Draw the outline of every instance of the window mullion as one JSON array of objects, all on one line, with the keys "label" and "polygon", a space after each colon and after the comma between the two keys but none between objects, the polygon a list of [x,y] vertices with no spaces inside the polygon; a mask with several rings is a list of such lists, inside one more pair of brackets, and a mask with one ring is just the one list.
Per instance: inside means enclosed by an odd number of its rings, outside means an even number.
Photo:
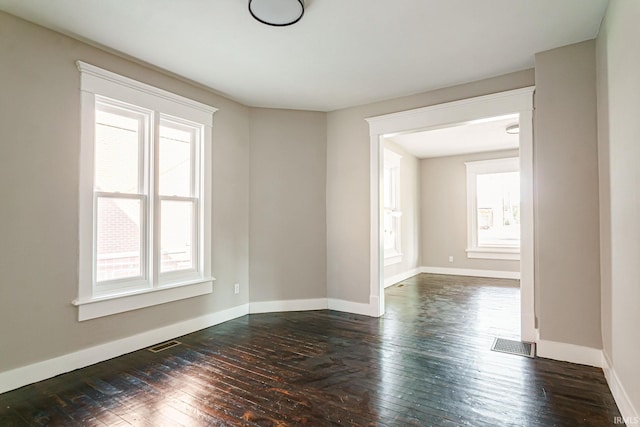
[{"label": "window mullion", "polygon": [[139,163],[138,167],[139,173],[139,187],[138,192],[143,195],[142,200],[142,226],[143,240],[142,244],[144,253],[143,256],[143,275],[147,281],[148,285],[152,287],[152,277],[149,272],[150,259],[149,232],[149,228],[153,223],[149,216],[149,188],[148,174],[149,164],[148,160],[149,142],[149,123],[150,119],[149,114],[145,114],[145,120],[140,123],[139,136]]},{"label": "window mullion", "polygon": [[151,283],[153,288],[157,287],[159,283],[159,272],[160,264],[159,257],[160,251],[159,244],[160,240],[159,236],[160,230],[160,199],[158,196],[159,184],[159,154],[160,146],[159,142],[160,128],[160,115],[157,111],[153,111],[151,119],[150,134],[149,138],[150,144],[148,158],[149,169],[148,174],[150,205],[150,210],[149,214],[150,222],[149,255],[150,253],[149,266],[149,271]]}]

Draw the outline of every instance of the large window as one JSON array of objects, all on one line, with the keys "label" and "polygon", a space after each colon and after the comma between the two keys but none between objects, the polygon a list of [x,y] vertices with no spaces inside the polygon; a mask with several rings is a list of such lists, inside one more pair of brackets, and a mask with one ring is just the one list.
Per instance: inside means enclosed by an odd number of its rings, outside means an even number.
[{"label": "large window", "polygon": [[519,158],[507,158],[465,163],[467,170],[468,220],[468,244],[467,253],[469,258],[510,259],[515,260],[519,259],[520,247],[520,191]]},{"label": "large window", "polygon": [[82,96],[82,125],[80,211],[80,273],[79,298],[74,303],[79,306],[79,319],[83,320],[212,292],[210,264],[210,199],[209,151],[213,108],[80,62]]},{"label": "large window", "polygon": [[400,166],[401,156],[390,150],[384,148],[383,187],[383,230],[384,252],[385,265],[389,265],[401,262],[402,258],[401,245],[401,219],[402,213],[400,205]]}]

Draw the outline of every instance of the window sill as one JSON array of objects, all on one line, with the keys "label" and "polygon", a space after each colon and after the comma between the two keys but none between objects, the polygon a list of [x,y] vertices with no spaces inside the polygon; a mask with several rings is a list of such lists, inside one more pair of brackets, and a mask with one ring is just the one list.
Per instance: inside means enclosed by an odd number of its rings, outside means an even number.
[{"label": "window sill", "polygon": [[122,294],[83,300],[84,301],[76,300],[72,302],[78,309],[78,320],[83,321],[115,314],[184,299],[212,293],[213,289],[213,282],[216,278],[205,278],[194,281],[182,283],[176,285]]},{"label": "window sill", "polygon": [[484,247],[480,248],[475,248],[466,250],[468,258],[479,259],[513,260],[520,260],[520,252],[519,248],[497,248]]},{"label": "window sill", "polygon": [[384,266],[387,266],[399,263],[402,261],[402,253],[394,253],[394,254],[386,256],[385,255],[384,262]]}]

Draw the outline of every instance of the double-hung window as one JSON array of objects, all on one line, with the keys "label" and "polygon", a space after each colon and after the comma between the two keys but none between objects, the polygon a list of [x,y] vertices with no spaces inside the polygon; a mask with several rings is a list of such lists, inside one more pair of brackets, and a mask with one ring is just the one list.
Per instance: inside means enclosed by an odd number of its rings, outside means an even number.
[{"label": "double-hung window", "polygon": [[400,205],[400,172],[401,156],[398,154],[388,149],[384,149],[383,186],[383,230],[384,252],[384,264],[389,265],[398,263],[402,261],[401,242],[401,219],[402,213]]},{"label": "double-hung window", "polygon": [[520,260],[520,188],[519,157],[471,162],[466,162],[467,176],[467,213],[468,221],[467,234],[468,238],[467,257],[474,258]]},{"label": "double-hung window", "polygon": [[79,321],[200,295],[212,292],[210,237],[210,153],[212,118],[215,108],[118,75],[78,61],[81,74],[81,106],[82,110],[80,188],[80,223],[79,298],[74,302],[79,308]]}]

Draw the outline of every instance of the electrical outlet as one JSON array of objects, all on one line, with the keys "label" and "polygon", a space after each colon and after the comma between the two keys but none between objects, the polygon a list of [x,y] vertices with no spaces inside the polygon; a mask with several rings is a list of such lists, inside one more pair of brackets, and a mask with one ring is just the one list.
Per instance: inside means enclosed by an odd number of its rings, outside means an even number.
[{"label": "electrical outlet", "polygon": [[454,261],[453,256],[449,256],[448,262],[449,261],[451,263]]},{"label": "electrical outlet", "polygon": [[239,294],[240,290],[240,285],[241,284],[238,283],[234,284],[234,292],[235,294]]}]

